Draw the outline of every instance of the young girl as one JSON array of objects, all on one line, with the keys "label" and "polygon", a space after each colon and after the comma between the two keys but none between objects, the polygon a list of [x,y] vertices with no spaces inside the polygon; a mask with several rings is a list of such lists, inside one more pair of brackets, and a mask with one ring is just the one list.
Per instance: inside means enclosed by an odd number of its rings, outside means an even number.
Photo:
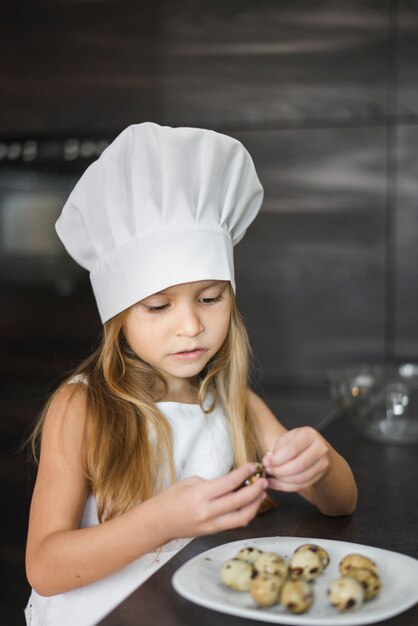
[{"label": "young girl", "polygon": [[[356,486],[347,462],[312,428],[285,429],[258,396],[248,389],[248,338],[235,301],[233,246],[240,241],[259,210],[264,195],[250,156],[238,140],[206,129],[162,127],[150,122],[127,127],[85,172],[67,200],[56,229],[70,255],[88,270],[104,328],[101,345],[58,389],[47,404],[33,436],[34,447],[41,440],[39,467],[31,508],[27,548],[27,575],[33,590],[26,612],[28,625],[87,626],[99,620],[192,537],[248,524],[265,503],[267,486],[280,491],[296,491],[327,515],[351,514],[356,504]],[[240,489],[257,459],[262,460],[270,477]]]}]

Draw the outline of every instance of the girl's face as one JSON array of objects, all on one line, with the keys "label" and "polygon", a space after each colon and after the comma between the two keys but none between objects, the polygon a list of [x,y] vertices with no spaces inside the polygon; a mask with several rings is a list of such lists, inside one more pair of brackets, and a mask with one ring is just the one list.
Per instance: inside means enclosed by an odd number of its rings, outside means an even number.
[{"label": "girl's face", "polygon": [[175,285],[141,300],[129,310],[124,326],[125,337],[132,350],[143,360],[158,370],[162,374],[168,385],[169,393],[177,393],[187,392],[190,388],[189,379],[197,375],[221,347],[228,333],[230,319],[231,301],[228,281],[206,280]]}]

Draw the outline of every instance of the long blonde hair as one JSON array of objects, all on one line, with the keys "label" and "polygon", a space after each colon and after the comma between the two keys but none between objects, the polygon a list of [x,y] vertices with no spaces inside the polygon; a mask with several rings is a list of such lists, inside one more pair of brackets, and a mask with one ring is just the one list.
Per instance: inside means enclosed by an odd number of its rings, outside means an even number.
[{"label": "long blonde hair", "polygon": [[[125,310],[105,323],[101,345],[62,384],[68,383],[76,376],[84,377],[89,384],[84,385],[87,403],[87,415],[82,455],[84,472],[96,499],[99,520],[110,519],[156,494],[162,487],[167,468],[172,482],[176,481],[171,427],[156,405],[159,394],[163,398],[167,390],[165,381],[155,368],[137,357],[126,342],[123,327],[129,310]],[[247,399],[251,350],[245,326],[238,310],[233,292],[229,286],[231,297],[231,317],[227,336],[220,349],[194,381],[198,389],[198,402],[205,413],[210,413],[219,400],[230,424],[234,463],[234,467],[260,458],[260,447]],[[60,387],[48,401],[30,438],[33,452],[37,460],[44,419],[51,404]],[[204,401],[210,391],[213,401],[208,408],[204,408]]]}]

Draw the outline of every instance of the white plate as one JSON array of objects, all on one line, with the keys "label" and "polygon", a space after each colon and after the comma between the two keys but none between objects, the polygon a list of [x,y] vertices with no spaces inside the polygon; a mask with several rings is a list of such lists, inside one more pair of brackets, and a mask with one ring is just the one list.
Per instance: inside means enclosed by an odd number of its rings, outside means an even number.
[{"label": "white plate", "polygon": [[[309,626],[353,626],[378,622],[403,612],[418,602],[418,561],[406,555],[369,546],[332,540],[295,537],[265,537],[227,543],[206,551],[191,559],[177,570],[172,579],[173,586],[180,595],[197,604],[221,612],[261,621]],[[323,574],[314,581],[313,586],[315,597],[313,606],[306,614],[298,615],[290,614],[280,605],[267,608],[258,608],[249,593],[241,593],[230,590],[221,582],[219,571],[224,561],[235,556],[243,546],[256,546],[265,551],[275,551],[289,559],[296,547],[304,543],[315,543],[325,548],[330,556],[330,564]],[[374,560],[379,567],[382,584],[381,594],[376,598],[367,602],[358,610],[346,613],[340,613],[328,603],[326,592],[329,583],[339,576],[338,565],[342,557],[353,552],[360,553]]]}]

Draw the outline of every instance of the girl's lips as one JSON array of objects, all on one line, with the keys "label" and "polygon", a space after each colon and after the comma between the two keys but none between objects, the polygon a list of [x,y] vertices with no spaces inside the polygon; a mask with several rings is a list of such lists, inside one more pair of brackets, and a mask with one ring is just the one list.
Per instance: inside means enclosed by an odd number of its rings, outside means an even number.
[{"label": "girl's lips", "polygon": [[207,350],[203,348],[189,352],[185,352],[173,353],[171,356],[177,359],[184,360],[189,360],[198,358]]}]

